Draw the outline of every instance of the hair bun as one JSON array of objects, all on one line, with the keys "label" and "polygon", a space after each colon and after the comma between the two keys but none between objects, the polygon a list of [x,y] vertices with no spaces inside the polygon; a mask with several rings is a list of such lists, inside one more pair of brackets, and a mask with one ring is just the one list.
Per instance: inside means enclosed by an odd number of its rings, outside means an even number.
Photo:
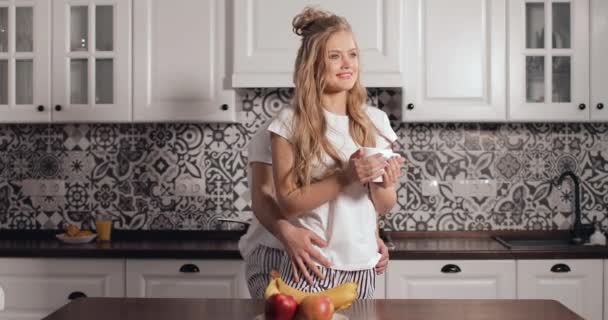
[{"label": "hair bun", "polygon": [[316,20],[328,18],[332,16],[332,14],[328,12],[315,7],[306,7],[301,13],[295,16],[292,22],[293,30],[294,33],[300,36],[306,36],[311,33],[310,27]]}]

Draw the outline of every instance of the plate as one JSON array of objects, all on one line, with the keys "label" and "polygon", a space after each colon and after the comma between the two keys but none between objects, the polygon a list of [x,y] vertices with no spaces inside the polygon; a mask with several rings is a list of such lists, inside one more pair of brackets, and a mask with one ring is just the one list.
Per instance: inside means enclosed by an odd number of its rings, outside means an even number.
[{"label": "plate", "polygon": [[248,219],[247,220],[243,219],[227,218],[218,218],[217,221],[222,222],[232,223],[236,223],[248,225],[252,222]]},{"label": "plate", "polygon": [[65,243],[72,244],[80,244],[87,243],[91,241],[96,238],[96,234],[88,235],[90,236],[69,237],[64,233],[56,234],[56,238]]},{"label": "plate", "polygon": [[[348,320],[348,317],[342,314],[338,313],[334,313],[332,319],[333,320]],[[252,320],[265,320],[264,314],[259,314]]]}]

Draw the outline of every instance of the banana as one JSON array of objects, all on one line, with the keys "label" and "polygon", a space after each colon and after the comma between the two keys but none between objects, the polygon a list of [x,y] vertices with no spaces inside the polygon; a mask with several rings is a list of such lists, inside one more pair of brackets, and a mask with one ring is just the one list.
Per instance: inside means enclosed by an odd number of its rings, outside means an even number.
[{"label": "banana", "polygon": [[326,295],[331,299],[336,311],[345,309],[351,306],[353,301],[357,298],[357,291],[358,285],[353,282],[348,282],[327,290],[315,293],[307,293],[290,286],[281,279],[277,271],[273,271],[271,274],[271,280],[265,291],[265,298],[267,299],[271,296],[277,293],[280,293],[293,296],[298,304],[307,296],[322,295]]},{"label": "banana", "polygon": [[264,296],[266,300],[267,299],[271,297],[271,296],[280,292],[277,285],[276,284],[276,279],[272,279],[267,287],[266,287]]},{"label": "banana", "polygon": [[324,291],[319,293],[326,295],[330,297],[334,305],[336,311],[342,310],[347,308],[351,306],[353,302],[357,297],[357,291],[358,285],[353,282],[348,282],[341,285]]}]

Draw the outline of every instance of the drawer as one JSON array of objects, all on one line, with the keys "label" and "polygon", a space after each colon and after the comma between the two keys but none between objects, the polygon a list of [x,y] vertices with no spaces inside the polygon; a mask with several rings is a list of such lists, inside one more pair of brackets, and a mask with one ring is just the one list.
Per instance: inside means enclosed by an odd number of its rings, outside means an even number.
[{"label": "drawer", "polygon": [[249,298],[244,272],[244,261],[240,260],[150,260],[138,260],[128,259],[126,264],[127,292],[128,297],[182,298]]}]

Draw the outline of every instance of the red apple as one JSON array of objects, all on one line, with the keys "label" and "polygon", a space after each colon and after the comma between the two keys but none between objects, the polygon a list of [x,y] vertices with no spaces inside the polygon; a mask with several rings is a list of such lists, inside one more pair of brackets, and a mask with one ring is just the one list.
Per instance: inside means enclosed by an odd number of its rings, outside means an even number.
[{"label": "red apple", "polygon": [[309,296],[303,299],[300,303],[296,316],[295,320],[331,320],[333,316],[334,310],[334,306],[331,300],[328,296],[324,295],[315,295],[313,296]]},{"label": "red apple", "polygon": [[297,310],[298,304],[294,297],[280,293],[278,293],[273,295],[266,300],[265,307],[265,320],[292,320]]}]

